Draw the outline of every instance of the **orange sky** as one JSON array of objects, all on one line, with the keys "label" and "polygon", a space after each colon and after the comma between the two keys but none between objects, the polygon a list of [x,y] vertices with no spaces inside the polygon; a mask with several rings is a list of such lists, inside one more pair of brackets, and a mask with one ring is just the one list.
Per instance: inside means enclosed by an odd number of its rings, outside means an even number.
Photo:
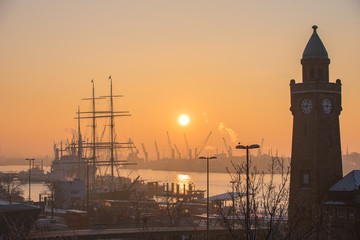
[{"label": "orange sky", "polygon": [[[360,47],[360,3],[356,0],[300,0],[260,1],[210,0],[172,1],[168,0],[94,1],[87,0],[69,1],[0,1],[0,135],[1,155],[23,157],[49,155],[52,159],[52,143],[71,137],[76,126],[75,113],[79,104],[86,111],[90,107],[80,99],[91,96],[91,78],[95,81],[96,95],[108,95],[108,76],[112,75],[115,93],[126,95],[116,103],[119,109],[130,110],[133,116],[118,122],[118,136],[131,137],[139,148],[141,143],[145,143],[151,159],[155,157],[154,141],[168,154],[166,131],[181,150],[185,150],[184,133],[186,133],[190,146],[199,148],[209,132],[213,131],[208,150],[208,154],[224,151],[223,136],[234,146],[225,128],[233,131],[243,144],[260,143],[263,137],[266,149],[278,150],[281,155],[289,156],[291,150],[292,116],[289,110],[290,104],[289,81],[293,78],[298,82],[302,80],[300,60],[306,44],[312,33],[311,25],[319,25],[318,32],[326,47],[330,58],[330,82],[340,78],[343,84],[343,111],[340,116],[343,151],[360,152],[359,104],[360,100],[360,69],[359,65]],[[178,124],[177,119],[183,112],[191,118],[190,124],[185,127]],[[84,134],[90,135],[89,122],[83,122]],[[222,122],[223,131],[218,130]]]}]

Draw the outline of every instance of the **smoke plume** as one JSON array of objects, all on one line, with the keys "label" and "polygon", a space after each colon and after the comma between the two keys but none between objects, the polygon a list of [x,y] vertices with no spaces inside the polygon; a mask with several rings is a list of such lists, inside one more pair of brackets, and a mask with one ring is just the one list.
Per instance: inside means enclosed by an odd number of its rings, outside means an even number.
[{"label": "smoke plume", "polygon": [[230,128],[229,128],[222,122],[220,122],[219,127],[220,128],[218,128],[221,133],[225,133],[226,132],[230,137],[231,141],[235,143],[236,145],[238,142],[238,137],[234,130]]}]

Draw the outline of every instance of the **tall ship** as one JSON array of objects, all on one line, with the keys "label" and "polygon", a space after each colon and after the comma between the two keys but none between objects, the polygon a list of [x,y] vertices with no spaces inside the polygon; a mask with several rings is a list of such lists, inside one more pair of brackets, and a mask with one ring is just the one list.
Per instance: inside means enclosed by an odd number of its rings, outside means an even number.
[{"label": "tall ship", "polygon": [[[54,144],[54,153],[55,157],[51,166],[51,172],[49,175],[50,180],[54,181],[65,180],[72,180],[76,179],[85,182],[87,199],[94,200],[106,199],[121,200],[129,199],[131,190],[137,179],[133,181],[129,178],[115,175],[122,166],[135,164],[118,158],[118,150],[135,149],[135,145],[130,138],[123,142],[118,141],[115,132],[115,119],[119,117],[124,117],[131,116],[128,111],[119,111],[115,110],[114,98],[124,97],[113,93],[112,79],[110,75],[109,79],[110,85],[110,93],[106,96],[95,97],[95,91],[94,82],[92,79],[92,97],[83,99],[91,102],[91,111],[80,111],[79,107],[75,117],[78,123],[77,136],[63,146],[63,144],[58,145]],[[91,140],[84,141],[81,132],[81,121],[91,120]],[[96,110],[96,101],[107,101],[109,105],[108,109]],[[100,135],[97,130],[97,123],[101,120],[105,120],[103,132]],[[109,134],[109,139],[103,140],[106,131],[106,127]],[[104,169],[109,169],[111,173],[100,173]]]}]

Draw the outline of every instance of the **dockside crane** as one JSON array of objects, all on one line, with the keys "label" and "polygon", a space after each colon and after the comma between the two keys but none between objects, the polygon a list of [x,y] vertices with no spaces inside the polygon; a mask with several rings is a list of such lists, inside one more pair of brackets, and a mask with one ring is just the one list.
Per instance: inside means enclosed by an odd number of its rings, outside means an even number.
[{"label": "dockside crane", "polygon": [[147,162],[148,162],[148,152],[146,150],[144,143],[141,143],[142,148],[144,155],[144,161]]},{"label": "dockside crane", "polygon": [[157,143],[155,140],[155,145],[156,155],[156,159],[159,160],[160,160],[160,154]]},{"label": "dockside crane", "polygon": [[184,134],[184,138],[186,146],[186,152],[187,150],[186,154],[187,152],[187,158],[190,160],[192,156],[191,151],[191,149],[189,149],[188,141],[187,140],[185,132]]},{"label": "dockside crane", "polygon": [[168,142],[171,154],[171,159],[174,159],[175,157],[175,151],[172,146],[170,138],[168,131],[167,134]]},{"label": "dockside crane", "polygon": [[228,146],[226,140],[224,136],[223,139],[226,151],[228,155],[228,157],[232,157],[232,150],[230,146]]},{"label": "dockside crane", "polygon": [[195,156],[196,160],[200,154],[201,154],[207,143],[212,133],[212,131],[210,131],[210,132],[206,138],[199,151],[197,152],[196,152]]},{"label": "dockside crane", "polygon": [[260,147],[258,151],[258,156],[261,156],[263,153],[264,139],[265,138],[262,138]]},{"label": "dockside crane", "polygon": [[179,159],[181,159],[181,153],[178,149],[176,144],[174,144],[174,147],[177,153]]}]

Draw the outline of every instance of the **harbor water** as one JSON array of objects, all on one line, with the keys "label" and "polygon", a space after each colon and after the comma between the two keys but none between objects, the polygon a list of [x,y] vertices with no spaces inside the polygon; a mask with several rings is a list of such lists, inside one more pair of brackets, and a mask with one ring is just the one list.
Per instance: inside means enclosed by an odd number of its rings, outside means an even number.
[{"label": "harbor water", "polygon": [[[189,172],[169,171],[165,171],[142,169],[135,170],[131,169],[119,169],[116,174],[123,177],[128,177],[133,180],[140,176],[139,180],[143,180],[146,182],[159,182],[159,186],[160,185],[168,183],[170,184],[172,183],[179,184],[181,190],[184,185],[193,184],[196,189],[206,190],[206,172]],[[227,173],[210,173],[210,177],[209,181],[210,187],[209,192],[210,196],[232,191],[231,176]],[[35,183],[31,183],[31,199],[37,202],[39,198],[39,194],[46,195],[47,189],[47,184],[45,183],[33,182]],[[9,165],[7,166],[0,166],[0,172],[17,172],[27,170],[29,166],[23,165]],[[23,191],[23,195],[27,200],[29,191],[29,184],[22,184],[21,188]],[[51,169],[48,167],[44,167],[45,172]],[[276,176],[276,180],[280,180],[280,176]]]}]

